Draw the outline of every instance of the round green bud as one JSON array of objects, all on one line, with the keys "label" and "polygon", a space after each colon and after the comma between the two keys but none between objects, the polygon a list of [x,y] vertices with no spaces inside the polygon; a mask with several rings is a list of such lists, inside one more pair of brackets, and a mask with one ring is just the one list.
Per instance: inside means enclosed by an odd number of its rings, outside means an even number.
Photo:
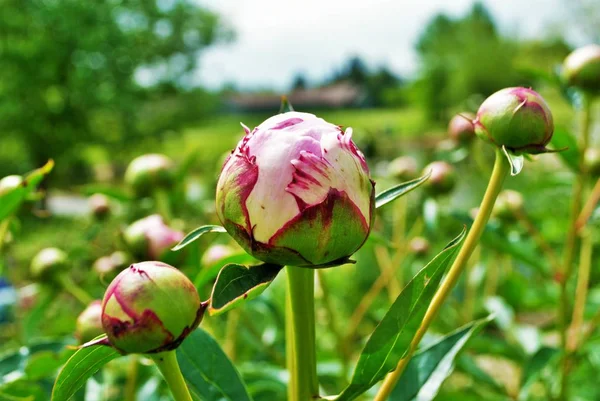
[{"label": "round green bud", "polygon": [[18,175],[10,175],[0,179],[0,196],[1,196],[9,192],[22,185],[24,181],[22,177]]},{"label": "round green bud", "polygon": [[498,196],[493,209],[493,216],[504,221],[514,221],[517,217],[519,213],[522,213],[524,206],[524,199],[521,193],[513,190],[503,190]]},{"label": "round green bud", "polygon": [[600,177],[600,148],[588,148],[584,155],[584,164],[585,168],[590,175],[595,178]]},{"label": "round green bud", "polygon": [[63,251],[54,247],[42,249],[34,258],[31,263],[30,270],[31,273],[34,278],[44,280],[50,279],[58,273],[66,270],[68,266],[68,255]]},{"label": "round green bud", "polygon": [[466,112],[455,115],[450,121],[448,127],[448,134],[450,138],[456,142],[464,145],[470,143],[475,137],[475,130],[474,126],[473,121],[476,117],[474,114]]},{"label": "round green bud", "polygon": [[435,161],[426,166],[423,170],[423,174],[431,173],[430,177],[427,181],[424,186],[431,195],[443,195],[449,193],[455,187],[457,179],[454,167],[450,164],[444,161]]},{"label": "round green bud", "polygon": [[96,300],[91,303],[88,306],[77,318],[75,336],[81,344],[85,343],[104,333],[101,317],[102,311],[102,304],[100,300]]},{"label": "round green bud", "polygon": [[562,75],[567,84],[570,86],[576,87],[586,92],[595,93],[600,93],[600,45],[592,44],[577,49],[568,55],[564,62],[563,66]]},{"label": "round green bud", "polygon": [[181,231],[173,229],[166,224],[160,215],[154,214],[134,222],[127,227],[123,234],[123,238],[129,249],[137,258],[144,259],[161,260],[169,250],[184,238],[185,234]]},{"label": "round green bud", "polygon": [[111,211],[111,207],[109,198],[105,195],[101,194],[94,194],[88,199],[88,203],[91,213],[96,219],[101,220],[105,219],[109,215]]},{"label": "round green bud", "polygon": [[412,253],[418,256],[421,256],[426,255],[430,248],[430,244],[429,242],[426,238],[418,236],[412,239],[409,243],[409,248]]},{"label": "round green bud", "polygon": [[152,261],[134,264],[123,271],[113,280],[107,289],[102,302],[102,324],[110,345],[123,354],[136,353],[146,354],[172,350],[178,347],[188,334],[198,326],[203,316],[205,305],[200,302],[198,293],[192,282],[180,271],[165,263]]},{"label": "round green bud", "polygon": [[174,169],[174,163],[167,156],[160,154],[147,154],[135,158],[129,165],[125,173],[125,181],[133,190],[139,196],[147,196],[157,189],[164,188],[170,188],[174,183],[175,172]]},{"label": "round green bud", "polygon": [[403,181],[407,181],[416,178],[418,169],[417,162],[415,158],[411,156],[401,156],[396,158],[389,163],[387,170],[390,177],[396,178]]},{"label": "round green bud", "polygon": [[536,92],[530,89],[521,87],[503,89],[493,94],[485,100],[478,110],[477,116],[474,121],[475,131],[478,137],[499,147],[505,146],[508,150],[518,153],[543,153],[547,151],[546,146],[552,138],[554,127],[552,114],[545,100]]}]

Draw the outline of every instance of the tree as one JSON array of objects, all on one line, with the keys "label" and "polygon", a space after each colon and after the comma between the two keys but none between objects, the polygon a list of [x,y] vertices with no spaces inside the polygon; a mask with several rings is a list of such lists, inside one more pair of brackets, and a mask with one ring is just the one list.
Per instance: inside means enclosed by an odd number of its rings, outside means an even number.
[{"label": "tree", "polygon": [[121,2],[110,0],[85,1],[75,0],[0,0],[0,129],[1,133],[18,136],[26,146],[34,163],[39,165],[51,157],[60,159],[78,151],[76,147],[82,143],[120,141],[131,143],[140,136],[139,112],[146,101],[154,97],[177,94],[184,91],[202,50],[216,41],[230,37],[217,15],[185,0],[125,0]]}]

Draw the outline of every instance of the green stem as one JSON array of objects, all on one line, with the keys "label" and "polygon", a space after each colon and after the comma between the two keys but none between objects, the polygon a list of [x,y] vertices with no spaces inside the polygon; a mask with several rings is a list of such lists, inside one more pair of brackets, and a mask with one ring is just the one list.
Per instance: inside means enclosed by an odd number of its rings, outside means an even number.
[{"label": "green stem", "polygon": [[326,275],[326,269],[318,269],[317,272],[319,283],[322,293],[323,305],[328,313],[328,323],[329,329],[335,337],[336,343],[336,348],[340,358],[341,358],[344,377],[348,371],[349,357],[344,346],[344,340],[339,327],[337,316],[330,294],[330,289]]},{"label": "green stem", "polygon": [[63,273],[58,275],[57,278],[58,283],[61,285],[62,289],[69,293],[85,306],[89,305],[94,299],[84,290],[76,284],[68,274]]},{"label": "green stem", "polygon": [[291,312],[286,314],[286,320],[290,320],[287,332],[293,332],[293,360],[287,360],[291,376],[290,387],[288,391],[288,401],[307,401],[318,399],[318,384],[316,364],[315,329],[314,290],[314,269],[289,266],[285,268],[288,276],[288,293]]},{"label": "green stem", "polygon": [[182,375],[176,356],[176,352],[173,350],[165,352],[147,355],[153,360],[165,379],[173,395],[174,401],[193,401],[188,388]]},{"label": "green stem", "polygon": [[571,324],[569,331],[570,335],[567,342],[567,353],[574,352],[578,346],[584,320],[585,305],[587,297],[592,262],[593,246],[592,235],[586,229],[581,234],[581,243],[579,267],[573,312]]},{"label": "green stem", "polygon": [[463,245],[460,250],[445,279],[438,289],[411,343],[406,357],[400,360],[396,369],[386,377],[374,401],[383,401],[388,398],[416,350],[421,340],[438,313],[447,297],[451,292],[466,266],[470,256],[476,247],[483,232],[503,183],[510,169],[510,165],[502,152],[499,148],[496,152],[496,159],[490,180],[476,217]]},{"label": "green stem", "polygon": [[139,363],[137,355],[130,355],[130,359],[128,368],[127,372],[127,376],[124,393],[124,401],[136,401],[137,397],[136,390],[137,390],[138,368]]},{"label": "green stem", "polygon": [[[584,95],[583,100],[581,135],[579,149],[579,172],[576,176],[575,182],[573,186],[570,227],[566,237],[563,265],[561,270],[556,273],[556,278],[559,282],[560,286],[560,296],[558,308],[558,327],[561,334],[561,345],[565,352],[568,339],[568,321],[570,305],[570,297],[568,291],[568,285],[569,279],[572,274],[578,234],[578,218],[581,211],[583,194],[587,176],[584,160],[589,143],[591,116],[591,99]],[[558,399],[562,401],[566,401],[568,397],[568,388],[567,379],[570,362],[567,353],[563,352],[561,364],[562,370],[560,392]]]},{"label": "green stem", "polygon": [[225,341],[223,347],[224,351],[229,357],[231,361],[235,361],[237,356],[236,354],[237,348],[236,340],[238,336],[239,322],[241,313],[241,309],[237,308],[228,312],[225,334]]},{"label": "green stem", "polygon": [[158,211],[167,223],[172,219],[172,213],[170,200],[168,192],[162,188],[158,188],[153,192],[155,203],[156,203],[156,207]]},{"label": "green stem", "polygon": [[7,216],[1,223],[0,221],[0,256],[2,252],[2,251],[6,238],[6,236],[9,231],[11,216]]}]

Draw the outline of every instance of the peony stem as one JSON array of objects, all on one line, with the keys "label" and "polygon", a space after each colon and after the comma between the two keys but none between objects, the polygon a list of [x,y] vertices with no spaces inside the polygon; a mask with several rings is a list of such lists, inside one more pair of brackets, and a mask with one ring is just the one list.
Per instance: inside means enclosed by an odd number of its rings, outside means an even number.
[{"label": "peony stem", "polygon": [[[573,270],[573,265],[578,234],[579,229],[577,220],[581,212],[582,199],[587,177],[584,161],[585,153],[588,147],[590,134],[591,112],[591,99],[587,96],[583,96],[583,103],[581,133],[579,149],[579,174],[577,174],[573,188],[571,211],[571,221],[565,244],[564,258],[561,270],[556,272],[556,278],[560,285],[560,296],[558,308],[558,327],[561,334],[561,346],[565,352],[568,340],[568,320],[570,305],[570,297],[568,293],[568,282]],[[558,399],[564,401],[568,399],[568,383],[569,357],[564,351],[561,362],[562,370],[560,392]]]},{"label": "peony stem", "polygon": [[173,350],[171,351],[147,355],[153,360],[165,379],[173,395],[174,401],[193,401],[186,383],[181,373],[176,356],[176,352]]},{"label": "peony stem", "polygon": [[288,353],[293,348],[293,358],[288,357],[287,361],[290,374],[290,385],[288,391],[288,401],[307,401],[318,399],[318,382],[316,364],[315,325],[314,294],[314,269],[287,266],[289,309],[285,316],[289,326],[286,330],[293,337],[292,347],[287,346]]},{"label": "peony stem", "polygon": [[129,358],[130,358],[129,365],[127,371],[127,376],[124,393],[124,401],[136,401],[137,397],[137,393],[136,393],[138,382],[138,369],[139,363],[137,355],[130,355]]},{"label": "peony stem", "polygon": [[591,267],[592,263],[593,243],[592,236],[588,231],[584,230],[581,235],[581,241],[580,258],[576,292],[571,325],[569,331],[570,335],[568,339],[566,349],[567,353],[574,352],[577,348],[581,335],[584,318],[585,306],[587,298]]},{"label": "peony stem", "polygon": [[69,275],[64,273],[58,275],[57,279],[63,290],[64,290],[70,294],[74,297],[81,303],[85,306],[89,305],[93,300],[93,299],[88,293],[75,283]]},{"label": "peony stem", "polygon": [[165,222],[169,223],[172,218],[172,213],[170,201],[168,192],[162,188],[158,188],[153,192],[156,207],[160,215],[164,218]]},{"label": "peony stem", "polygon": [[409,347],[406,357],[400,360],[395,370],[387,376],[373,401],[383,401],[388,398],[408,364],[423,337],[455,285],[466,266],[469,258],[477,245],[492,211],[495,202],[507,175],[510,170],[510,166],[505,156],[500,149],[497,149],[495,162],[490,180],[476,217],[463,245],[443,282],[438,289]]}]

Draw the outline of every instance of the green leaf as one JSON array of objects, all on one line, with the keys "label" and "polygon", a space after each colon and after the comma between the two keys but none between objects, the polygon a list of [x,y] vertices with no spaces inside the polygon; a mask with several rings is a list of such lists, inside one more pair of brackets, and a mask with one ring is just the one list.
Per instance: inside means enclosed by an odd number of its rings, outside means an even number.
[{"label": "green leaf", "polygon": [[194,284],[197,288],[201,288],[206,283],[213,280],[217,277],[219,272],[224,265],[233,263],[236,264],[249,264],[258,263],[259,261],[244,251],[229,256],[224,258],[217,263],[215,263],[212,265],[201,268],[194,280]]},{"label": "green leaf", "polygon": [[510,165],[511,169],[511,176],[515,176],[519,174],[522,170],[524,163],[524,159],[523,155],[518,155],[513,152],[508,150],[505,146],[502,146],[502,150],[506,157]]},{"label": "green leaf", "polygon": [[209,310],[210,315],[218,315],[237,306],[241,302],[252,299],[259,295],[270,285],[282,268],[282,266],[268,263],[264,263],[256,266],[246,266],[238,264],[229,264],[224,266],[221,270],[213,287],[210,303]]},{"label": "green leaf", "polygon": [[445,272],[452,262],[465,236],[464,228],[460,235],[450,242],[443,251],[439,254],[409,282],[395,301],[372,334],[361,354],[350,384],[335,400],[342,401],[348,401],[354,399],[369,389],[395,368],[400,359],[404,357],[409,349],[412,340],[419,326]]},{"label": "green leaf", "polygon": [[463,350],[469,339],[481,330],[492,318],[488,317],[470,323],[452,333],[445,336],[435,343],[420,351],[413,357],[391,394],[389,401],[430,401],[434,399],[443,383],[453,371],[455,360],[459,352]]},{"label": "green leaf", "polygon": [[207,225],[196,228],[185,236],[176,246],[172,248],[172,251],[176,251],[181,249],[188,245],[197,239],[204,234],[212,232],[225,233],[226,231],[224,227],[216,225]]},{"label": "green leaf", "polygon": [[576,139],[570,132],[563,128],[556,128],[550,143],[551,146],[556,149],[565,149],[565,150],[557,153],[567,167],[576,172],[579,170],[579,151]]},{"label": "green leaf", "polygon": [[283,95],[282,97],[281,95],[281,100],[279,113],[283,113],[295,111],[287,96]]},{"label": "green leaf", "polygon": [[79,349],[67,362],[60,372],[56,379],[52,393],[52,401],[68,401],[76,392],[80,388],[84,385],[88,378],[98,371],[102,366],[121,355],[116,350],[111,347],[100,345],[96,345]]},{"label": "green leaf", "polygon": [[520,390],[518,400],[526,400],[528,397],[528,393],[531,386],[537,380],[538,380],[543,370],[559,353],[558,349],[547,347],[542,347],[528,360],[523,369],[521,380],[522,385]]},{"label": "green leaf", "polygon": [[110,186],[99,184],[89,184],[80,188],[79,191],[83,194],[88,196],[96,194],[102,194],[108,197],[116,200],[125,202],[134,200],[135,198],[129,193],[121,189]]},{"label": "green leaf", "polygon": [[[483,384],[488,386],[494,391],[501,394],[506,394],[506,390],[504,386],[500,384],[485,371],[479,367],[473,358],[469,355],[464,354],[460,356],[457,360],[457,369],[470,376],[480,385]],[[472,344],[471,347],[472,350]]]},{"label": "green leaf", "polygon": [[54,165],[54,161],[50,160],[42,167],[37,169],[25,176],[22,184],[10,191],[0,196],[0,221],[1,221],[16,211],[23,201],[25,201],[28,195],[35,191],[37,186],[46,175],[50,173]]},{"label": "green leaf", "polygon": [[246,390],[245,385],[236,369],[215,340],[205,331],[198,328],[189,335],[176,351],[178,363],[191,392],[199,399],[206,401],[220,401],[224,400],[235,401],[252,401]]},{"label": "green leaf", "polygon": [[429,179],[431,172],[429,172],[423,176],[413,180],[403,183],[399,184],[380,193],[376,195],[375,200],[375,205],[377,209],[384,205],[410,192],[421,185]]}]

